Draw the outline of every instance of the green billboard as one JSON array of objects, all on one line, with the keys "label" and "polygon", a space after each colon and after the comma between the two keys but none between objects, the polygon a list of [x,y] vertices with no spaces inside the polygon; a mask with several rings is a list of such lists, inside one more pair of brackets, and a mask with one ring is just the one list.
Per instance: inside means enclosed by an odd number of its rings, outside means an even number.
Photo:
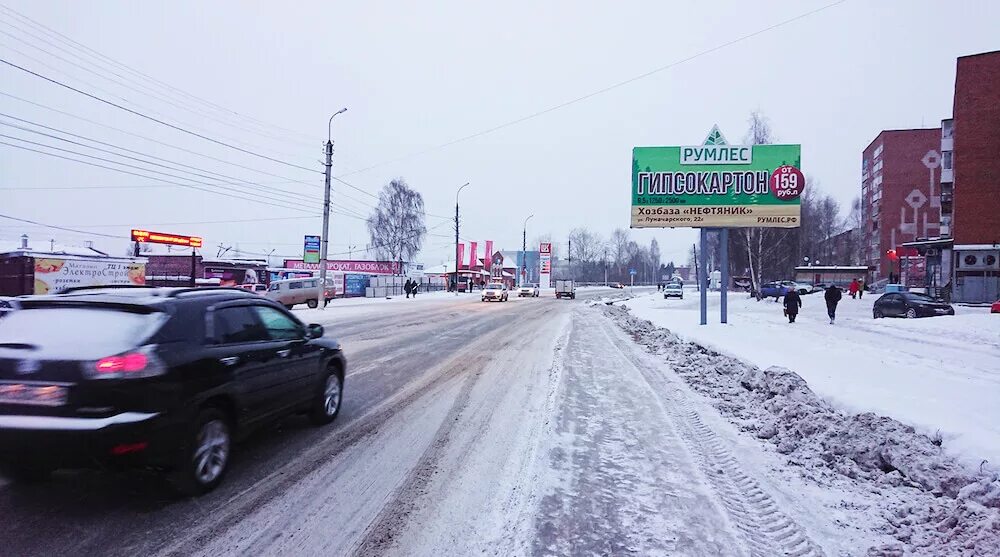
[{"label": "green billboard", "polygon": [[707,144],[698,146],[639,147],[633,149],[632,174],[632,209],[631,224],[632,228],[659,227],[798,227],[800,223],[800,197],[804,186],[804,177],[800,171],[801,145],[741,145]]}]

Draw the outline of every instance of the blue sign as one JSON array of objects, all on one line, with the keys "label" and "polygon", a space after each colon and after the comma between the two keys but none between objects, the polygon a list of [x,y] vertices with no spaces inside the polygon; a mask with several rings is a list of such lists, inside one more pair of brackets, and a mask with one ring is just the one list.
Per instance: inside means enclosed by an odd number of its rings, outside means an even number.
[{"label": "blue sign", "polygon": [[303,259],[304,263],[319,263],[320,257],[320,253],[321,237],[316,235],[306,235],[304,238],[304,246]]},{"label": "blue sign", "polygon": [[356,297],[365,296],[367,287],[369,286],[369,276],[364,274],[344,274],[344,287],[345,297]]},{"label": "blue sign", "polygon": [[637,275],[637,271],[634,269],[630,269],[629,272],[629,274],[633,276]]}]

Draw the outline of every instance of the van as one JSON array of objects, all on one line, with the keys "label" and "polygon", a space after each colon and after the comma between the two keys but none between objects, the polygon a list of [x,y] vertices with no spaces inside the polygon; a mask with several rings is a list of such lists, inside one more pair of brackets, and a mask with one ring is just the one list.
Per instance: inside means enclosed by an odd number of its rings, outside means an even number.
[{"label": "van", "polygon": [[[319,278],[296,278],[272,281],[268,289],[267,298],[275,301],[290,309],[297,305],[305,303],[310,309],[318,307],[317,291]],[[328,285],[325,291],[325,302],[328,302],[335,297],[335,290],[332,285],[332,281],[328,278]]]}]

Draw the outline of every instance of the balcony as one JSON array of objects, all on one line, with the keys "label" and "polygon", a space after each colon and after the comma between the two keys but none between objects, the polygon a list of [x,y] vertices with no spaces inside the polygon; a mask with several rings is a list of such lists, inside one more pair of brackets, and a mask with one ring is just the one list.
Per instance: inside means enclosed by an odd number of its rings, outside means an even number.
[{"label": "balcony", "polygon": [[941,151],[953,151],[954,140],[952,137],[942,137],[941,142]]},{"label": "balcony", "polygon": [[954,169],[949,169],[941,168],[941,183],[954,183]]}]

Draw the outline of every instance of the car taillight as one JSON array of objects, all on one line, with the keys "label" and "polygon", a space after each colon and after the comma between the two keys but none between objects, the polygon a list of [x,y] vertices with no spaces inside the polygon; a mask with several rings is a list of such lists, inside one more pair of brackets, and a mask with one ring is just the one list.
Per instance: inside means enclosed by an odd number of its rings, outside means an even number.
[{"label": "car taillight", "polygon": [[144,370],[148,363],[148,359],[145,354],[137,352],[128,354],[104,358],[100,360],[95,364],[95,368],[98,373],[135,372]]},{"label": "car taillight", "polygon": [[155,346],[148,345],[134,351],[105,357],[93,362],[84,363],[84,371],[87,376],[94,379],[140,378],[161,375],[165,372],[165,367],[155,354],[154,350]]}]

